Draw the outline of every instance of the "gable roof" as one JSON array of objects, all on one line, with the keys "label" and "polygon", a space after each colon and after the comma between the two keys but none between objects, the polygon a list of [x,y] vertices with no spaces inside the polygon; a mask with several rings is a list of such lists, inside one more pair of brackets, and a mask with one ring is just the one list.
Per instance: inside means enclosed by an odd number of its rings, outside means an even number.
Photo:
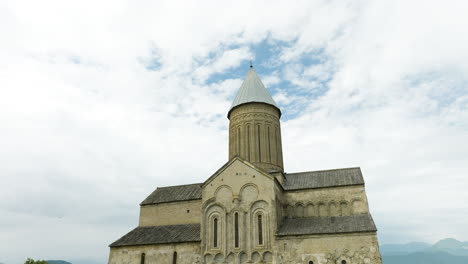
[{"label": "gable roof", "polygon": [[326,217],[316,217],[300,218],[286,219],[280,227],[277,233],[278,236],[299,235],[324,234],[346,233],[365,232],[376,232],[377,229],[373,220],[370,214],[359,214],[361,215]]},{"label": "gable roof", "polygon": [[200,224],[186,224],[184,225],[176,225],[158,226],[138,227],[134,229],[116,241],[109,245],[109,247],[130,246],[142,245],[163,244],[173,243],[192,242],[197,242],[201,241],[200,236]]},{"label": "gable roof", "polygon": [[[329,170],[302,172],[285,174],[285,180],[281,186],[286,191],[293,191],[298,190],[320,188],[356,185],[364,185],[363,177],[360,168],[349,168]],[[237,160],[249,167],[268,177],[275,179],[274,177],[241,158],[236,156],[226,163],[203,183],[163,187],[159,187],[148,196],[145,200],[140,203],[141,206],[155,204],[203,199],[202,198],[202,188],[210,182],[230,165]]]},{"label": "gable roof", "polygon": [[275,107],[279,110],[281,116],[281,111],[263,84],[254,70],[252,66],[251,66],[237,94],[233,102],[229,111],[228,116],[232,109],[239,105],[252,102],[256,102],[263,103],[271,105]]},{"label": "gable roof", "polygon": [[320,188],[341,186],[358,185],[364,185],[364,180],[361,171],[359,167],[349,168],[315,171],[292,173],[285,174],[285,180],[283,183],[283,187],[285,191],[307,189]]},{"label": "gable roof", "polygon": [[196,183],[198,184],[193,184],[174,186],[163,187],[159,187],[148,196],[145,200],[140,203],[140,205],[146,205],[163,203],[202,199],[202,194],[201,183]]},{"label": "gable roof", "polygon": [[211,176],[201,185],[202,188],[212,181],[215,178],[233,163],[236,161],[238,161],[251,168],[257,171],[261,174],[269,178],[274,179],[274,177],[261,169],[257,167],[253,164],[243,159],[238,156],[236,156],[230,160],[226,163],[220,168]]}]

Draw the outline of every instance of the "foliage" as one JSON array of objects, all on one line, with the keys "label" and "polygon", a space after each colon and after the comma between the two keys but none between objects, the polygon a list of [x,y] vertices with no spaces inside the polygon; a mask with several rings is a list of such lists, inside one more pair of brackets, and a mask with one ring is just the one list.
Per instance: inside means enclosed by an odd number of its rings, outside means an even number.
[{"label": "foliage", "polygon": [[48,262],[44,260],[36,260],[29,258],[25,261],[25,263],[23,264],[48,264]]}]

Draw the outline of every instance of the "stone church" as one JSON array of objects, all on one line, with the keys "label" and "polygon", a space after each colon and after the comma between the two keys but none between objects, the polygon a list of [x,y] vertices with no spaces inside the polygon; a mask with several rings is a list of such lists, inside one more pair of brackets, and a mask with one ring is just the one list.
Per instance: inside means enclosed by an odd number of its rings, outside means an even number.
[{"label": "stone church", "polygon": [[227,114],[229,121],[229,160],[202,183],[163,187],[159,187],[140,203],[140,214],[138,226],[110,245],[109,264],[124,264],[253,263],[353,264],[381,264],[376,228],[369,210],[362,173],[359,167],[305,172],[284,172],[280,121],[281,111],[251,66]]}]

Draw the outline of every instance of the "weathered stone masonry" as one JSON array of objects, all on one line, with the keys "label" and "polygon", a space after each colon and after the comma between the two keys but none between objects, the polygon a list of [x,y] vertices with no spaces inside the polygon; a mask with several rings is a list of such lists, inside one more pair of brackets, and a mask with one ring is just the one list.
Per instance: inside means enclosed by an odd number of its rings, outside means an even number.
[{"label": "weathered stone masonry", "polygon": [[364,181],[360,168],[352,168],[294,173],[284,173],[280,122],[281,112],[251,67],[227,115],[230,120],[229,133],[229,161],[203,183],[158,188],[141,203],[139,225],[134,229],[110,245],[109,264],[130,264],[169,263],[175,264],[196,263],[294,263],[317,264],[381,264],[376,228],[370,213],[364,185]]}]

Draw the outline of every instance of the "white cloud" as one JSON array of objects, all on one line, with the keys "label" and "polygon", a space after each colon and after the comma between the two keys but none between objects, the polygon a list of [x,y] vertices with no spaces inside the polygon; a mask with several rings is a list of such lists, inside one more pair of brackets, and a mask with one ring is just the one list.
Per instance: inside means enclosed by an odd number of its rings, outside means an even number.
[{"label": "white cloud", "polygon": [[[2,177],[0,196],[0,257],[0,262],[19,263],[28,257],[73,259],[79,256],[105,261],[108,254],[108,244],[136,225],[139,202],[157,186],[201,182],[227,160],[227,111],[241,80],[233,78],[213,83],[204,82],[219,73],[225,74],[256,55],[250,47],[263,41],[287,43],[275,59],[273,72],[263,79],[278,102],[301,114],[283,123],[285,162],[287,172],[353,166],[361,166],[366,180],[369,200],[383,242],[418,240],[431,241],[450,236],[468,241],[463,221],[468,217],[467,199],[468,129],[468,36],[464,33],[468,25],[464,12],[467,7],[465,1],[326,1],[302,1],[293,5],[285,1],[240,1],[229,3],[214,1],[181,2],[81,1],[77,2],[49,1],[11,1],[0,3],[0,146],[0,173]],[[284,81],[300,86],[305,95],[278,86]],[[302,60],[309,55],[320,56],[319,64],[309,65]],[[316,93],[317,87],[329,89],[324,93]],[[144,68],[152,63],[158,66],[150,70]]]}]

